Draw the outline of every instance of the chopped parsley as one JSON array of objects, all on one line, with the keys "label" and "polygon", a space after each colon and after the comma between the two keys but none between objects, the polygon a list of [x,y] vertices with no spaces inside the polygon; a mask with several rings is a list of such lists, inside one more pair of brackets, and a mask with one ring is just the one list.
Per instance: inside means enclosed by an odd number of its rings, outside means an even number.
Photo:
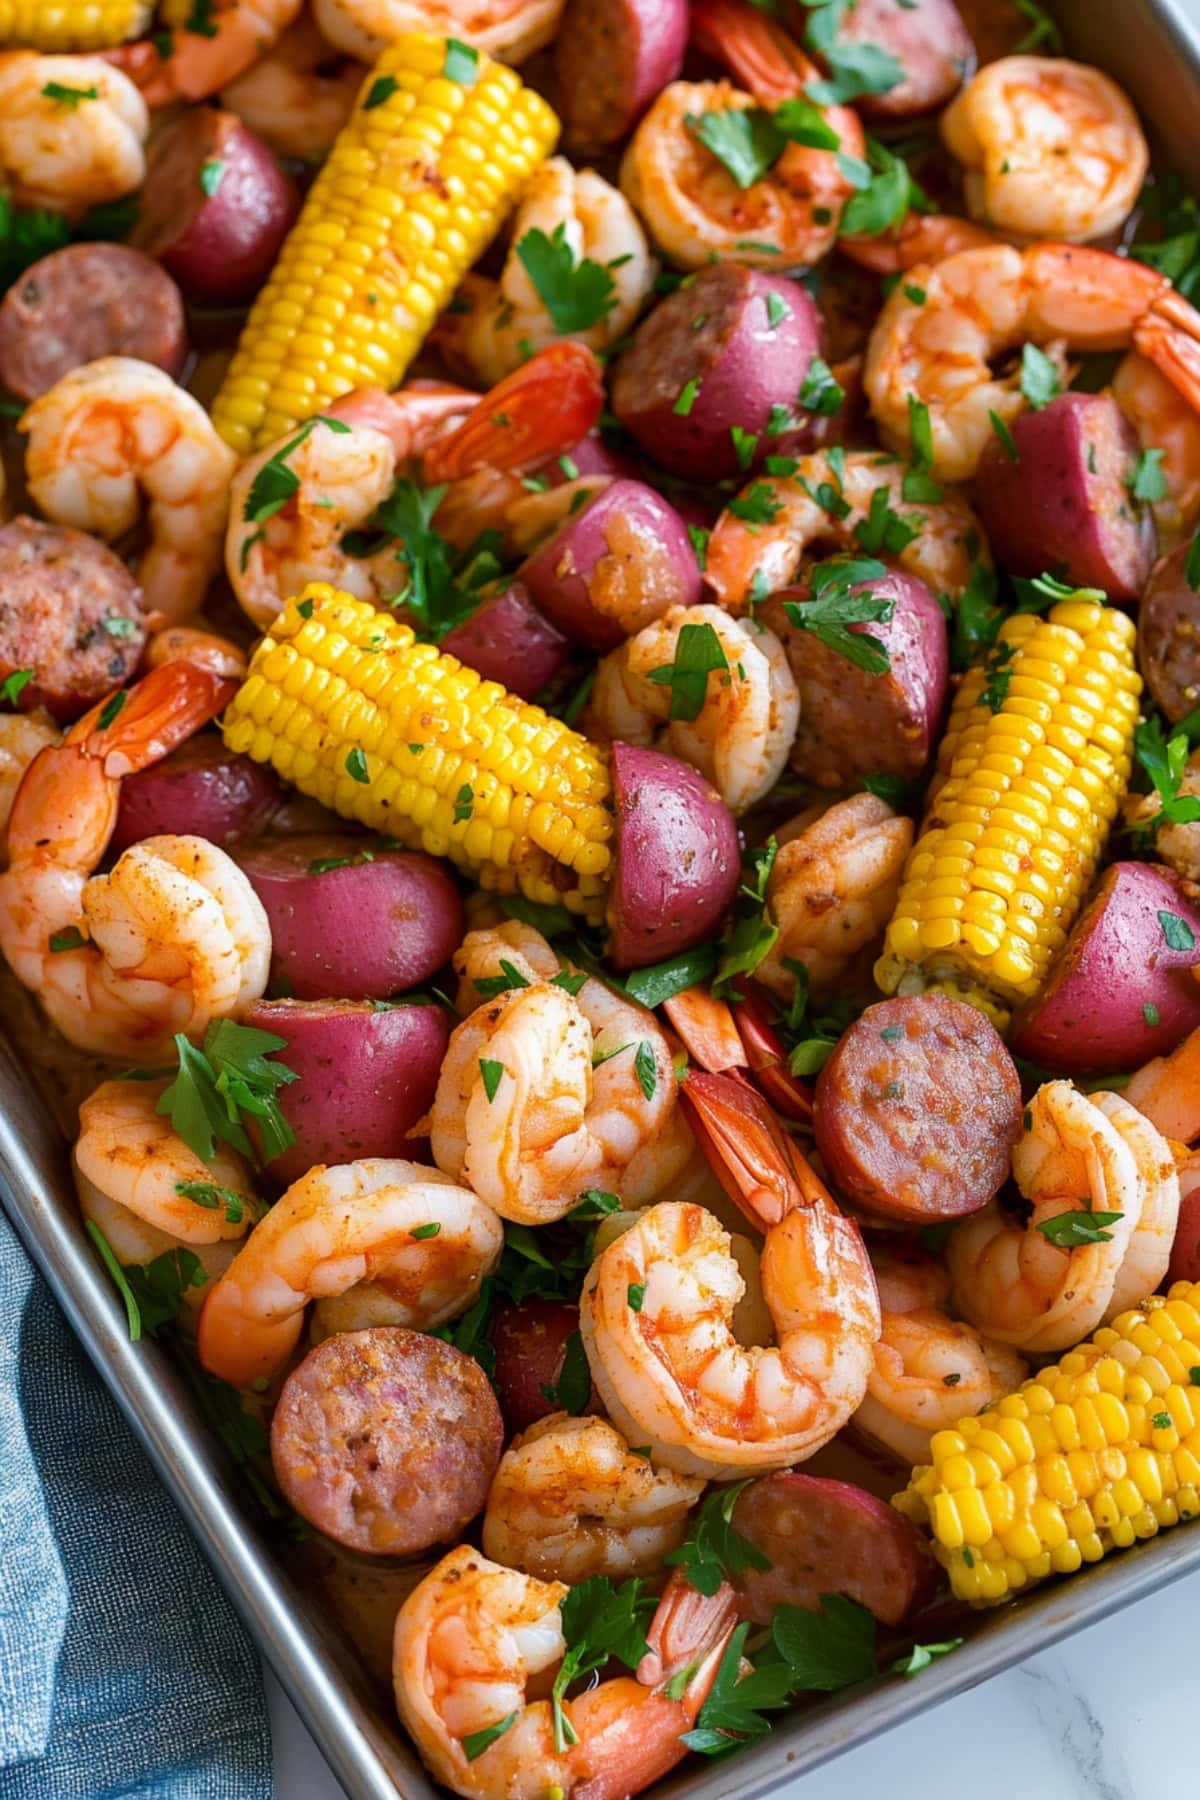
[{"label": "chopped parsley", "polygon": [[1188,824],[1200,819],[1200,796],[1179,793],[1190,747],[1187,735],[1177,731],[1165,741],[1162,725],[1156,714],[1138,724],[1134,738],[1135,754],[1140,765],[1150,778],[1160,803],[1160,810],[1144,824],[1146,832],[1155,832],[1162,824]]},{"label": "chopped parsley", "polygon": [[844,391],[835,378],[828,364],[819,356],[813,356],[799,391],[798,402],[803,409],[818,416],[829,417],[837,413],[843,404],[845,397]]},{"label": "chopped parsley", "polygon": [[214,197],[219,191],[226,173],[226,165],[223,160],[214,158],[206,160],[202,165],[199,174],[199,184],[202,191],[207,197]]},{"label": "chopped parsley", "polygon": [[360,747],[355,746],[347,754],[344,765],[346,773],[356,782],[365,785],[370,783],[370,777],[365,755]]},{"label": "chopped parsley", "polygon": [[700,391],[700,381],[698,377],[693,377],[688,380],[680,391],[673,406],[672,410],[675,415],[685,417],[690,415]]},{"label": "chopped parsley", "polygon": [[98,87],[76,88],[51,80],[41,90],[42,95],[55,103],[65,107],[70,110],[75,110],[84,101],[97,99],[99,95]]},{"label": "chopped parsley", "polygon": [[711,1490],[696,1512],[687,1539],[663,1558],[667,1565],[681,1568],[690,1586],[706,1597],[715,1596],[725,1577],[751,1570],[763,1571],[770,1567],[770,1561],[759,1548],[733,1526],[732,1517],[737,1501],[750,1483],[749,1479]]},{"label": "chopped parsley", "polygon": [[988,417],[993,431],[1006,458],[1014,463],[1019,462],[1019,453],[1009,427],[1005,420],[993,410],[989,409]]},{"label": "chopped parsley", "polygon": [[1058,371],[1053,361],[1033,343],[1028,342],[1023,345],[1020,372],[1020,391],[1032,410],[1042,410],[1062,392]]},{"label": "chopped parsley", "polygon": [[811,632],[820,642],[872,676],[889,673],[891,662],[886,646],[867,632],[851,630],[851,626],[890,622],[894,613],[895,601],[868,593],[853,594],[850,587],[884,578],[886,567],[873,559],[832,559],[815,567],[811,573],[812,598],[801,603],[783,602],[785,614],[795,627]]},{"label": "chopped parsley", "polygon": [[595,326],[612,311],[617,302],[616,286],[610,269],[586,257],[577,261],[565,234],[565,224],[560,221],[549,235],[539,228],[529,230],[516,243],[516,253],[547,310],[556,331],[561,334],[584,332]]},{"label": "chopped parsley", "polygon": [[903,157],[895,154],[873,138],[867,138],[866,182],[853,182],[856,189],[843,210],[839,225],[840,235],[878,236],[900,222],[910,211],[931,211],[930,203],[911,173]]},{"label": "chopped parsley", "polygon": [[648,679],[654,684],[669,686],[671,694],[669,718],[673,721],[694,722],[699,716],[707,699],[709,674],[722,673],[729,681],[729,664],[716,631],[709,622],[684,624],[678,631],[674,661],[649,671]]},{"label": "chopped parsley", "polygon": [[1126,485],[1135,501],[1146,504],[1155,504],[1167,498],[1169,489],[1165,473],[1162,466],[1164,451],[1158,448],[1145,448],[1140,451],[1133,463],[1126,479]]},{"label": "chopped parsley", "polygon": [[1184,919],[1169,911],[1159,910],[1158,915],[1164,939],[1168,948],[1176,952],[1189,953],[1195,948],[1195,936],[1191,928]]},{"label": "chopped parsley", "polygon": [[630,1309],[635,1313],[640,1313],[643,1307],[646,1289],[646,1283],[629,1284],[627,1288],[627,1302]]},{"label": "chopped parsley", "polygon": [[501,1062],[485,1058],[479,1058],[479,1067],[487,1100],[490,1104],[494,1100],[502,1078],[507,1071]]},{"label": "chopped parsley", "polygon": [[443,68],[445,77],[461,86],[470,87],[475,84],[478,72],[478,50],[452,37],[447,37]]},{"label": "chopped parsley", "polygon": [[767,482],[757,482],[729,502],[728,511],[736,517],[751,525],[771,524],[782,509],[782,502],[778,500]]},{"label": "chopped parsley", "polygon": [[399,89],[399,84],[395,77],[386,74],[377,77],[372,84],[363,103],[363,111],[373,110],[385,104]]},{"label": "chopped parsley", "polygon": [[1053,1246],[1066,1250],[1112,1241],[1112,1233],[1104,1228],[1117,1222],[1124,1216],[1122,1212],[1085,1210],[1065,1211],[1037,1223],[1037,1228]]},{"label": "chopped parsley", "polygon": [[31,668],[19,668],[10,672],[0,683],[0,703],[16,706],[23,691],[34,679],[35,671]]},{"label": "chopped parsley", "polygon": [[289,459],[320,424],[339,434],[349,433],[351,427],[343,421],[319,414],[307,420],[291,438],[263,464],[254,477],[243,510],[243,518],[248,522],[261,525],[275,515],[295,497],[301,486],[300,476],[289,466]]},{"label": "chopped parsley", "polygon": [[643,1039],[638,1045],[634,1060],[635,1073],[644,1099],[649,1103],[654,1097],[657,1087],[657,1067],[652,1045]]},{"label": "chopped parsley", "polygon": [[262,1146],[262,1159],[268,1162],[295,1142],[295,1135],[278,1105],[278,1090],[299,1078],[287,1065],[269,1059],[275,1052],[287,1049],[287,1039],[224,1019],[209,1024],[202,1047],[194,1046],[183,1033],[176,1034],[178,1073],[156,1103],[156,1112],[170,1118],[173,1129],[202,1161],[212,1162],[217,1140],[225,1142],[244,1156],[253,1157],[256,1151],[247,1130],[247,1122],[253,1120]]}]

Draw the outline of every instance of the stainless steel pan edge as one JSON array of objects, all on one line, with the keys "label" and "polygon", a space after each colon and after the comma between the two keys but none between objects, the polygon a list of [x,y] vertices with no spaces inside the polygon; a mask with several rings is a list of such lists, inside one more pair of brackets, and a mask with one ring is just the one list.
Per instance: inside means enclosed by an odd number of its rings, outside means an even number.
[{"label": "stainless steel pan edge", "polygon": [[[61,1138],[3,1036],[0,1019],[0,1201],[239,1611],[351,1800],[434,1800],[439,1793],[411,1753],[316,1594],[295,1585],[242,1505],[237,1477],[172,1361],[155,1343],[130,1344],[122,1310],[80,1227]],[[1200,1568],[1199,1526],[1156,1539],[970,1625],[967,1643],[911,1681],[884,1679],[783,1717],[765,1742],[723,1764],[689,1766],[654,1791],[660,1800],[750,1800],[1026,1659]],[[1131,93],[1169,161],[1200,187],[1200,0],[1053,0],[1071,51],[1110,70]]]}]

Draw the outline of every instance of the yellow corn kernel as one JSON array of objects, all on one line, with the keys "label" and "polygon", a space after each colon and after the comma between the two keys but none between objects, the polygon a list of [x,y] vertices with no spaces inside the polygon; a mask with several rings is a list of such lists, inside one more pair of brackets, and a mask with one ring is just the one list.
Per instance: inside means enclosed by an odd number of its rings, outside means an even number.
[{"label": "yellow corn kernel", "polygon": [[[609,769],[599,750],[569,727],[423,643],[397,619],[324,584],[313,584],[283,611],[254,652],[245,681],[224,715],[226,740],[332,810],[436,855],[445,855],[498,893],[521,892],[538,903],[562,905],[599,922],[612,854]],[[536,747],[536,755],[521,757],[512,747],[523,742]]]},{"label": "yellow corn kernel", "polygon": [[[1156,1296],[1124,1314],[997,1405],[930,1438],[930,1464],[914,1470],[908,1486],[893,1504],[929,1533],[956,1595],[974,1605],[992,1604],[1051,1573],[1066,1574],[1200,1512],[1200,1438],[1189,1370],[1200,1365],[1200,1284],[1177,1283],[1166,1298]],[[1189,1345],[1186,1380],[1163,1388],[1148,1377],[1175,1357],[1180,1341]],[[985,1485],[977,1484],[985,1463],[1004,1471]],[[989,1454],[999,1441],[1010,1452],[1006,1463]]]},{"label": "yellow corn kernel", "polygon": [[251,312],[211,414],[218,430],[242,455],[279,437],[356,385],[397,386],[420,344],[466,272],[496,234],[531,172],[553,149],[560,129],[554,111],[509,68],[478,52],[472,81],[445,76],[448,39],[425,33],[404,33],[389,43],[363,85],[355,111],[340,134]]},{"label": "yellow corn kernel", "polygon": [[143,33],[149,25],[153,11],[153,0],[0,0],[0,45],[6,48],[25,47],[48,52],[82,52],[112,48]]}]

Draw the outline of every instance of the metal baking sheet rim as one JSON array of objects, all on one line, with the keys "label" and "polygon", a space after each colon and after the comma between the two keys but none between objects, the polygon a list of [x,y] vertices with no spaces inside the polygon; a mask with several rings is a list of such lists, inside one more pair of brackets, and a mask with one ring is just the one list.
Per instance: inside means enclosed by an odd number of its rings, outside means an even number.
[{"label": "metal baking sheet rim", "polygon": [[[277,1562],[273,1547],[238,1504],[237,1477],[169,1356],[153,1342],[130,1344],[122,1310],[81,1229],[60,1135],[9,1045],[0,1037],[0,1202],[199,1541],[219,1578],[351,1800],[432,1800],[440,1793],[378,1703],[370,1681],[316,1597],[298,1587]],[[750,1800],[931,1708],[1194,1571],[1200,1571],[1200,1527],[1162,1536],[979,1620],[963,1646],[912,1681],[886,1678],[787,1715],[764,1742],[726,1762],[685,1768],[654,1791],[659,1800]],[[1110,69],[1132,93],[1170,161],[1200,185],[1200,0],[1060,0],[1052,7],[1074,52]]]}]

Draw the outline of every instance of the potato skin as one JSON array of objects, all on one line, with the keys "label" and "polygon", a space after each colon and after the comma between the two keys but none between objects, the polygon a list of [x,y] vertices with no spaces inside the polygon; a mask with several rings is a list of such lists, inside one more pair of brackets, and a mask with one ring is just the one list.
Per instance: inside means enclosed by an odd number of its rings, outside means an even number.
[{"label": "potato skin", "polygon": [[386,999],[424,981],[448,960],[465,931],[460,893],[445,864],[422,853],[383,848],[378,839],[336,832],[265,839],[240,853],[238,859],[267,911],[272,931],[272,980],[298,999]]},{"label": "potato skin", "polygon": [[653,963],[710,937],[733,900],[740,878],[739,842],[735,821],[716,792],[697,771],[670,755],[618,742],[612,746],[613,791],[616,810],[616,865],[607,914],[613,932],[611,954],[616,967],[626,969]]},{"label": "potato skin", "polygon": [[535,608],[523,583],[514,580],[499,592],[486,599],[473,615],[448,633],[441,645],[442,651],[528,701],[532,701],[568,663],[572,647],[561,631]]},{"label": "potato skin", "polygon": [[781,637],[801,693],[801,721],[788,762],[801,777],[823,787],[844,788],[867,774],[893,774],[909,781],[922,775],[933,752],[945,712],[949,675],[948,637],[945,617],[928,587],[917,576],[890,570],[885,576],[853,586],[850,594],[892,601],[894,615],[887,621],[849,627],[855,634],[872,636],[887,651],[891,666],[885,674],[873,675],[789,620],[783,606],[790,601],[801,605],[810,598],[808,588],[794,587],[772,596],[762,611],[763,622]]},{"label": "potato skin", "polygon": [[299,207],[298,193],[268,147],[231,112],[202,107],[189,109],[157,136],[150,154],[146,181],[139,195],[139,219],[131,238],[135,245],[158,260],[176,280],[190,301],[219,304],[249,298],[265,279]]},{"label": "potato skin", "polygon": [[614,648],[675,605],[692,606],[700,600],[701,572],[683,519],[653,488],[637,480],[615,479],[570,519],[520,567],[519,577],[536,607],[571,641],[600,654]]},{"label": "potato skin", "polygon": [[415,1149],[408,1132],[430,1107],[450,1036],[446,1013],[435,1003],[400,1003],[381,1009],[376,1001],[260,1000],[246,1011],[242,1024],[279,1035],[287,1046],[276,1057],[299,1077],[278,1092],[280,1108],[295,1134],[295,1142],[267,1165],[273,1177],[285,1183],[298,1179],[317,1163],[338,1164],[366,1157],[412,1157]]},{"label": "potato skin", "polygon": [[[701,270],[687,285],[660,302],[636,330],[633,341],[617,362],[612,386],[613,410],[650,458],[676,474],[697,481],[713,481],[745,472],[730,428],[758,435],[753,462],[768,454],[795,454],[814,445],[818,423],[800,409],[799,394],[813,358],[821,352],[822,330],[818,308],[805,289],[791,280],[721,261]],[[794,411],[795,427],[768,435],[767,428],[776,405]]]},{"label": "potato skin", "polygon": [[1136,602],[1149,576],[1157,539],[1151,510],[1133,501],[1128,483],[1139,449],[1137,435],[1110,394],[1065,393],[1041,409],[1022,412],[1010,427],[1017,458],[1014,462],[998,439],[987,446],[976,480],[975,497],[996,562],[1010,573],[1031,578],[1045,572],[1060,573],[1071,586],[1098,588],[1113,600]]},{"label": "potato skin", "polygon": [[574,1304],[537,1298],[496,1306],[488,1331],[495,1353],[495,1384],[507,1428],[513,1434],[523,1431],[540,1419],[563,1409],[557,1399],[551,1399],[544,1390],[555,1390],[562,1372],[568,1339],[579,1330],[579,1308]]},{"label": "potato skin", "polygon": [[689,20],[687,0],[568,0],[554,43],[555,96],[569,149],[588,155],[612,148],[629,132],[656,94],[679,75],[687,43]]},{"label": "potato skin", "polygon": [[[1114,1073],[1135,1069],[1151,1058],[1171,1051],[1200,1021],[1200,984],[1191,971],[1200,960],[1200,908],[1187,885],[1166,868],[1148,863],[1120,862],[1110,866],[1077,921],[1039,996],[1018,1013],[1009,1039],[1015,1052],[1055,1074]],[[1169,928],[1182,947],[1173,949],[1165,934]],[[1178,925],[1164,925],[1163,913],[1178,921]]]},{"label": "potato skin", "polygon": [[228,749],[216,732],[200,732],[160,762],[128,776],[121,783],[117,820],[110,848],[115,855],[140,840],[159,834],[193,833],[224,848],[255,838],[282,800],[281,790],[272,770]]},{"label": "potato skin", "polygon": [[732,1525],[771,1560],[769,1570],[746,1570],[733,1577],[742,1616],[768,1626],[777,1605],[792,1605],[819,1612],[823,1593],[841,1593],[866,1608],[887,1625],[898,1625],[930,1597],[937,1582],[937,1567],[915,1526],[883,1501],[855,1484],[793,1471],[777,1472],[753,1482],[736,1501]]},{"label": "potato skin", "polygon": [[1200,1187],[1183,1194],[1166,1280],[1166,1285],[1180,1280],[1193,1281],[1200,1280]]}]

